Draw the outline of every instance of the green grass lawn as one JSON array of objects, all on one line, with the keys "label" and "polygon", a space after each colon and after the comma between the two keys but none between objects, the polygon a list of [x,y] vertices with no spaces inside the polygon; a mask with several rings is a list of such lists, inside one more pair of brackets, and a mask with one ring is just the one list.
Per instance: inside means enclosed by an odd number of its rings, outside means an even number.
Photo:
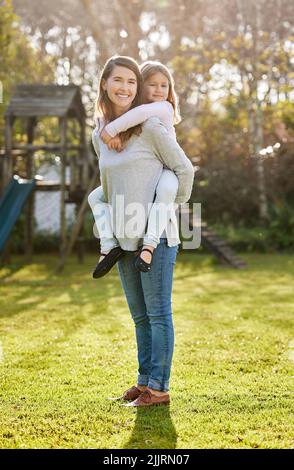
[{"label": "green grass lawn", "polygon": [[0,401],[0,448],[7,448],[206,448],[293,448],[293,431],[294,333],[293,329],[294,255],[243,255],[249,267],[241,271],[220,266],[210,256],[183,252],[178,255],[174,276],[173,307],[175,330],[175,348],[171,379],[171,407],[126,408],[106,398],[120,395],[125,389],[136,383],[137,365],[134,328],[116,269],[100,280],[91,279],[91,271],[96,261],[95,256],[87,256],[84,265],[78,265],[73,257],[59,277],[54,273],[57,257],[36,256],[32,264],[23,266],[21,258],[14,258],[14,265],[0,269],[1,308],[0,313],[0,370],[1,378]]}]

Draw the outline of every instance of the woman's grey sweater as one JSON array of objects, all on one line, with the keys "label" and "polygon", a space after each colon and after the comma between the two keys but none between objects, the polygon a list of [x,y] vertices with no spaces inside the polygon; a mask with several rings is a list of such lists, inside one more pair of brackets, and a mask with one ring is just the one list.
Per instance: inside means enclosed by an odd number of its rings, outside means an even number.
[{"label": "woman's grey sweater", "polygon": [[[92,142],[99,159],[100,177],[105,199],[113,209],[113,227],[114,233],[121,247],[127,251],[136,251],[138,246],[142,244],[149,212],[155,197],[156,187],[164,166],[174,171],[179,181],[179,185],[175,203],[180,204],[188,201],[191,195],[194,176],[194,169],[192,164],[176,141],[171,137],[162,123],[157,117],[151,117],[142,124],[142,131],[139,136],[133,135],[130,139],[125,149],[119,153],[114,150],[109,150],[107,145],[100,139],[99,131],[96,127],[92,134]],[[180,243],[177,224],[174,220],[170,220],[166,231],[169,246],[174,246]],[[140,220],[138,233],[135,237],[128,229],[133,226],[132,222],[137,213],[137,208],[144,209],[144,216]],[[118,195],[123,201],[123,209],[120,205]]]}]

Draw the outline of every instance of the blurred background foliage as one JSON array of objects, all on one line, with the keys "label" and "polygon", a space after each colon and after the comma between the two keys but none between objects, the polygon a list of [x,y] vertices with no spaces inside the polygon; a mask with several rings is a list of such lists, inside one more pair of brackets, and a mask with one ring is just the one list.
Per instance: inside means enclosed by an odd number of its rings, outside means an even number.
[{"label": "blurred background foliage", "polygon": [[[284,0],[163,0],[109,0],[106,5],[102,0],[8,0],[0,2],[0,41],[1,61],[0,78],[3,90],[3,102],[0,108],[0,148],[4,146],[4,111],[18,83],[40,83],[73,84],[80,85],[87,114],[88,137],[93,126],[93,112],[100,71],[108,57],[114,54],[130,55],[140,62],[150,59],[159,60],[169,66],[174,76],[181,109],[182,121],[177,127],[178,140],[195,167],[195,182],[191,201],[202,202],[202,217],[240,249],[257,250],[294,249],[294,68],[294,3]],[[54,122],[49,118],[38,125],[37,138],[41,141],[58,139]],[[22,121],[16,123],[15,139],[21,141],[25,138]],[[40,162],[51,156],[39,154]]]}]

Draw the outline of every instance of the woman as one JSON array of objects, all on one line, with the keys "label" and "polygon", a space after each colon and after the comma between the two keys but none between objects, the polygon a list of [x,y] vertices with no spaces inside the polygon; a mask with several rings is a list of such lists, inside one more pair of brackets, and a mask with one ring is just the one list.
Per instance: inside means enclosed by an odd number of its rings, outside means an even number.
[{"label": "woman", "polygon": [[[113,232],[120,246],[125,252],[124,256],[119,260],[117,266],[130,311],[135,324],[139,364],[137,385],[130,388],[121,396],[124,401],[132,401],[124,406],[145,406],[170,403],[169,390],[170,373],[174,344],[174,336],[171,303],[173,272],[179,241],[172,238],[167,232],[163,233],[153,257],[152,272],[138,272],[134,265],[134,257],[143,238],[146,222],[148,218],[148,211],[155,197],[156,187],[164,165],[174,171],[179,181],[176,203],[186,202],[191,194],[194,175],[193,166],[180,147],[169,134],[158,118],[149,118],[142,124],[132,127],[120,135],[125,149],[119,154],[113,150],[109,150],[100,138],[101,129],[109,122],[120,116],[139,103],[141,80],[138,64],[131,58],[123,56],[110,58],[104,68],[101,76],[97,102],[100,128],[93,131],[93,145],[100,156],[99,163],[102,187],[105,198],[112,208],[114,221]],[[131,216],[129,209],[135,205],[142,208],[139,233],[130,229]],[[124,200],[123,211],[118,201]]]}]

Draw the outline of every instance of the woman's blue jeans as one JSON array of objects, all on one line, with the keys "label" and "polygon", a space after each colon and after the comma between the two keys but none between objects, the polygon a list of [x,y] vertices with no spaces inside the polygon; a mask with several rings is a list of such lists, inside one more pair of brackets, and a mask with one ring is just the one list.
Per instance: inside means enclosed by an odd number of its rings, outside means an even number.
[{"label": "woman's blue jeans", "polygon": [[131,252],[126,252],[125,256],[118,261],[117,265],[120,277],[130,311],[135,325],[139,364],[138,375],[138,385],[143,385],[159,391],[169,391],[169,386],[171,365],[174,347],[174,332],[172,316],[172,288],[174,267],[179,246],[169,247],[166,238],[160,238],[160,242],[154,251],[151,272],[138,272],[134,265],[135,255]]}]

